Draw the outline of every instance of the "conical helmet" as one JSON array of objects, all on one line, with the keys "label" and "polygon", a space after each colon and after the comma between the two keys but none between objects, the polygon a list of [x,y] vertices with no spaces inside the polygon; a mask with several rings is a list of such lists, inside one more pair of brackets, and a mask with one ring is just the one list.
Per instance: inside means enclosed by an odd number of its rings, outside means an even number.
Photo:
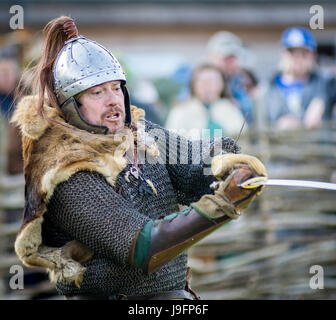
[{"label": "conical helmet", "polygon": [[130,104],[129,95],[126,86],[126,76],[120,64],[111,52],[96,42],[80,36],[66,41],[64,47],[59,53],[55,62],[53,71],[54,77],[54,90],[59,103],[67,121],[81,129],[83,129],[98,133],[107,133],[107,128],[103,126],[99,126],[88,123],[79,113],[78,102],[75,98],[76,95],[94,86],[111,81],[121,81],[121,86],[125,97],[126,125],[131,125],[131,119]]}]

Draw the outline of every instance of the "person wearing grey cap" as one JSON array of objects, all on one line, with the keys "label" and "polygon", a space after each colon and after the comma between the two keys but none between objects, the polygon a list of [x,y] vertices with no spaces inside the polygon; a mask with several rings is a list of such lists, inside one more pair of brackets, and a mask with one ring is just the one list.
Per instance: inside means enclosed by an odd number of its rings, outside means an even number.
[{"label": "person wearing grey cap", "polygon": [[225,80],[229,94],[237,101],[243,115],[246,116],[248,123],[252,123],[254,118],[254,105],[252,97],[249,94],[244,85],[245,74],[241,67],[241,61],[246,53],[241,40],[237,36],[230,32],[226,31],[218,31],[208,41],[206,49],[207,51],[209,63],[213,64],[221,70]]},{"label": "person wearing grey cap", "polygon": [[[244,178],[253,177],[264,180],[267,174],[263,164],[254,157],[238,153],[239,149],[232,139],[224,137],[194,145],[189,141],[146,120],[143,110],[131,105],[124,70],[111,52],[99,44],[79,35],[73,20],[68,17],[60,17],[49,22],[44,30],[45,39],[41,59],[35,71],[38,87],[37,96],[27,96],[20,100],[12,119],[22,130],[25,177],[25,202],[22,224],[15,243],[16,254],[27,267],[39,266],[46,268],[59,293],[69,299],[100,299],[104,300],[123,299],[141,300],[184,299],[198,299],[197,295],[191,290],[188,281],[186,249],[232,219],[238,218],[242,211],[262,190],[258,188],[250,190],[237,188],[237,184]],[[224,181],[214,190],[209,185],[216,180]],[[211,173],[204,175],[204,170],[211,165]],[[188,205],[181,213],[178,204]],[[199,162],[192,158],[196,154]]]},{"label": "person wearing grey cap", "polygon": [[312,128],[318,127],[322,125],[323,116],[325,108],[326,96],[326,81],[316,67],[317,45],[313,35],[309,30],[301,27],[287,28],[283,33],[281,38],[282,48],[280,66],[280,70],[272,79],[268,90],[266,94],[265,103],[267,110],[267,118],[271,126],[275,126],[279,129],[287,130],[301,127]]}]

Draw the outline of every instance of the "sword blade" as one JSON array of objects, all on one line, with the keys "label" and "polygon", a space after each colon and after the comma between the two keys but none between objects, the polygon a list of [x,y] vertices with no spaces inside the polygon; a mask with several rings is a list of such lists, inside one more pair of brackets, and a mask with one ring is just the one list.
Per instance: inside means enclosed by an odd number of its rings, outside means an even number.
[{"label": "sword blade", "polygon": [[273,186],[280,186],[295,187],[308,188],[321,189],[332,190],[336,191],[336,183],[323,182],[319,181],[294,180],[288,179],[267,179],[269,180],[261,181],[252,181],[248,180],[238,186],[240,187],[248,189],[257,188],[257,187],[262,185]]}]

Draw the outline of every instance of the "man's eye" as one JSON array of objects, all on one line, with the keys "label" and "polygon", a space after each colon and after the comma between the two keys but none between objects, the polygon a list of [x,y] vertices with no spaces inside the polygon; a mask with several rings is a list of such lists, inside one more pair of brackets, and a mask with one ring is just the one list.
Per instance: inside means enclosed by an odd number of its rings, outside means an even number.
[{"label": "man's eye", "polygon": [[94,90],[93,95],[98,95],[102,93],[102,91],[95,91]]}]

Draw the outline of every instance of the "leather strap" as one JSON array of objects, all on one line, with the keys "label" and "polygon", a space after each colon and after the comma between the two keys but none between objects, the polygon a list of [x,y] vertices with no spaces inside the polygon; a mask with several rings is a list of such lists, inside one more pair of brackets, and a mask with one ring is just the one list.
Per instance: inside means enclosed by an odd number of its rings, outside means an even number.
[{"label": "leather strap", "polygon": [[61,107],[61,108],[67,122],[72,125],[80,129],[85,130],[92,133],[101,134],[107,134],[108,130],[108,128],[104,126],[95,125],[90,123],[83,118],[79,111],[77,102],[75,98],[71,96]]}]

